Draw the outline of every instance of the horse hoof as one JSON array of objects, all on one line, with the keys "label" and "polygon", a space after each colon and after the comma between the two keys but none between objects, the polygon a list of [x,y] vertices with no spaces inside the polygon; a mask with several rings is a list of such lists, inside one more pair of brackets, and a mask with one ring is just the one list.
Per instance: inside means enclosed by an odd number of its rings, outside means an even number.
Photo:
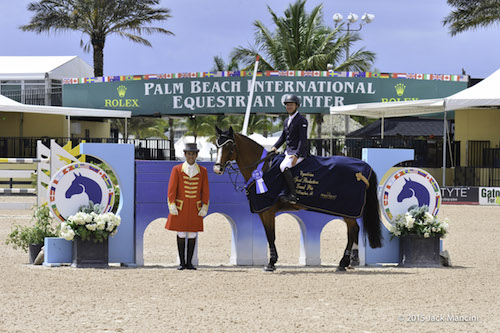
[{"label": "horse hoof", "polygon": [[349,265],[354,266],[359,266],[360,264],[359,260],[351,260],[351,264]]},{"label": "horse hoof", "polygon": [[268,272],[272,272],[276,270],[276,267],[274,266],[265,266],[263,270],[264,271]]},{"label": "horse hoof", "polygon": [[336,271],[339,272],[345,272],[346,270],[346,268],[341,266],[339,266]]}]

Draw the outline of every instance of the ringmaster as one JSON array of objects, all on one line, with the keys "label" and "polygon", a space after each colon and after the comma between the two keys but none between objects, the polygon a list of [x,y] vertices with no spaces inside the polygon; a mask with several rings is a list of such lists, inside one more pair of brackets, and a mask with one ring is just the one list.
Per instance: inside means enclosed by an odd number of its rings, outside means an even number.
[{"label": "ringmaster", "polygon": [[[184,150],[186,161],[173,167],[169,180],[167,200],[168,201],[169,213],[165,227],[167,230],[177,231],[177,243],[180,262],[178,270],[188,269],[193,270],[197,269],[192,264],[192,259],[196,242],[197,233],[203,231],[203,217],[207,216],[209,201],[209,190],[207,169],[197,164],[196,161],[199,150],[196,143],[187,143]],[[186,238],[187,240],[187,257],[186,254]]]},{"label": "ringmaster", "polygon": [[289,191],[288,196],[284,198],[290,203],[293,204],[297,203],[296,188],[290,168],[293,167],[304,160],[308,155],[307,131],[308,127],[308,121],[298,111],[300,104],[300,100],[298,96],[291,94],[285,96],[284,103],[287,112],[289,116],[283,123],[283,130],[281,135],[278,140],[271,149],[271,151],[276,151],[286,142],[285,156],[280,165],[280,169],[283,175]]}]

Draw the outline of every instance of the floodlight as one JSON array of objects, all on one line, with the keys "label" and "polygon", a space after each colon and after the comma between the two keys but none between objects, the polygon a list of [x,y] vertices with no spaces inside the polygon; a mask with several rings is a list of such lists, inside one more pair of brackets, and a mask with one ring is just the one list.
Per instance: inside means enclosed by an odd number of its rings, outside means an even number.
[{"label": "floodlight", "polygon": [[375,16],[376,15],[370,14],[365,13],[362,17],[361,20],[367,23],[371,23],[373,20]]},{"label": "floodlight", "polygon": [[350,13],[347,18],[347,20],[351,23],[355,23],[358,19],[358,15],[353,13]]},{"label": "floodlight", "polygon": [[332,18],[333,18],[333,20],[335,23],[336,24],[340,23],[343,19],[343,16],[339,13],[335,13]]}]

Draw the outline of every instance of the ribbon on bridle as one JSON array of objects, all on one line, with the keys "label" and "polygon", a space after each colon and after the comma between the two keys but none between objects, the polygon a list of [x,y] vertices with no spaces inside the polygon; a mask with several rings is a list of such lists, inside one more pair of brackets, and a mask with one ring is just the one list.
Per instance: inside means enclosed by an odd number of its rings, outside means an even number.
[{"label": "ribbon on bridle", "polygon": [[266,160],[265,158],[267,155],[267,150],[265,149],[264,148],[261,157],[261,161],[258,165],[256,169],[252,172],[252,176],[247,182],[244,187],[245,187],[245,190],[255,179],[256,185],[256,194],[260,194],[264,193],[268,191],[268,189],[263,179],[262,180],[263,174],[262,168]]}]

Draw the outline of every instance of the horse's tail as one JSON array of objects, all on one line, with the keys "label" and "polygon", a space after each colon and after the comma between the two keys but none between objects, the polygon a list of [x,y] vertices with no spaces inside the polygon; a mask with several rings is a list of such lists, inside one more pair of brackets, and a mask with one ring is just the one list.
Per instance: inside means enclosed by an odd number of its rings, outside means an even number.
[{"label": "horse's tail", "polygon": [[377,248],[382,246],[382,237],[381,226],[380,211],[378,197],[378,182],[377,177],[374,171],[372,170],[366,195],[366,202],[365,207],[363,213],[363,226],[365,231],[368,235],[369,244],[373,248]]}]

